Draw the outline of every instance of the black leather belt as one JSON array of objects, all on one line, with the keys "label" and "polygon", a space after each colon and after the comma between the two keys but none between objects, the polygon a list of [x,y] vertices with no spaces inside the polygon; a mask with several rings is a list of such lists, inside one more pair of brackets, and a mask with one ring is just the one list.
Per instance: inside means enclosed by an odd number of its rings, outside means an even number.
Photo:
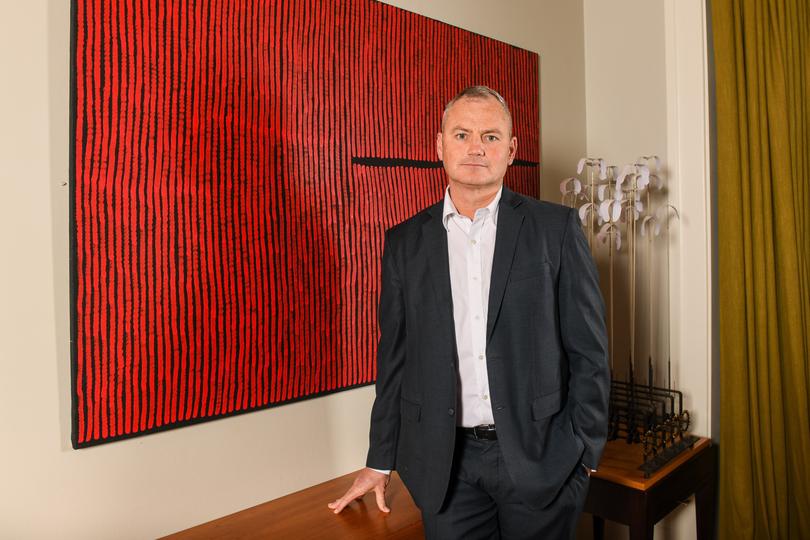
[{"label": "black leather belt", "polygon": [[457,427],[458,430],[466,435],[471,436],[477,440],[497,440],[497,432],[494,424],[487,424],[485,425],[480,425],[473,427]]}]

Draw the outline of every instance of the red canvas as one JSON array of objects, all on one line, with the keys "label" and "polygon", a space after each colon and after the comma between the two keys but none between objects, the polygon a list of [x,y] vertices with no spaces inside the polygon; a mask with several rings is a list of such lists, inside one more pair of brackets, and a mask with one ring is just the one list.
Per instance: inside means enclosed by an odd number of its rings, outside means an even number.
[{"label": "red canvas", "polygon": [[433,147],[443,104],[464,86],[483,83],[499,90],[510,103],[519,140],[518,160],[508,173],[505,183],[522,194],[538,195],[538,55],[371,0],[215,0],[193,3],[176,0],[74,0],[72,95],[72,297],[73,445],[80,447],[266,407],[371,383],[375,380],[376,317],[383,230],[442,197],[445,180]]}]

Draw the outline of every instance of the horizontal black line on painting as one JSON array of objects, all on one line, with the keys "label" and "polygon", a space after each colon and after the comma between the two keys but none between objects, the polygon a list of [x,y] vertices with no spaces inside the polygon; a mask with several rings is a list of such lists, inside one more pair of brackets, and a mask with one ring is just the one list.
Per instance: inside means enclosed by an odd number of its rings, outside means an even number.
[{"label": "horizontal black line on painting", "polygon": [[[359,165],[371,167],[406,167],[432,169],[442,168],[442,161],[419,160],[404,158],[382,157],[360,157],[354,156],[351,160],[352,165]],[[511,166],[532,167],[537,167],[539,162],[515,159]]]}]

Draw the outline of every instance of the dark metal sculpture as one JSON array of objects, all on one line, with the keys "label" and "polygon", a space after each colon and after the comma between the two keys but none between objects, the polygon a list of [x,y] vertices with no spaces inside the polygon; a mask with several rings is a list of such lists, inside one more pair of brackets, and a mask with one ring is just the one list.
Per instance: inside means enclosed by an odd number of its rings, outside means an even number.
[{"label": "dark metal sculpture", "polygon": [[653,385],[653,366],[650,360],[648,366],[648,380],[645,385],[633,381],[633,374],[629,373],[628,380],[618,380],[612,377],[608,431],[610,440],[624,439],[628,444],[643,444],[643,462],[639,467],[647,478],[681,452],[692,447],[699,438],[689,434],[690,420],[689,411],[683,408],[683,394],[669,385],[665,388]]}]

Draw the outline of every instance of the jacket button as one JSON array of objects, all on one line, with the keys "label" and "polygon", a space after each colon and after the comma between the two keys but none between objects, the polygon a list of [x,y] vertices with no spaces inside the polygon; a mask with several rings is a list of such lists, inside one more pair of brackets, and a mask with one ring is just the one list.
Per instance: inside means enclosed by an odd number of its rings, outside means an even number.
[{"label": "jacket button", "polygon": [[455,411],[454,410],[453,408],[449,408],[448,410],[448,414],[451,416],[453,416]]}]

